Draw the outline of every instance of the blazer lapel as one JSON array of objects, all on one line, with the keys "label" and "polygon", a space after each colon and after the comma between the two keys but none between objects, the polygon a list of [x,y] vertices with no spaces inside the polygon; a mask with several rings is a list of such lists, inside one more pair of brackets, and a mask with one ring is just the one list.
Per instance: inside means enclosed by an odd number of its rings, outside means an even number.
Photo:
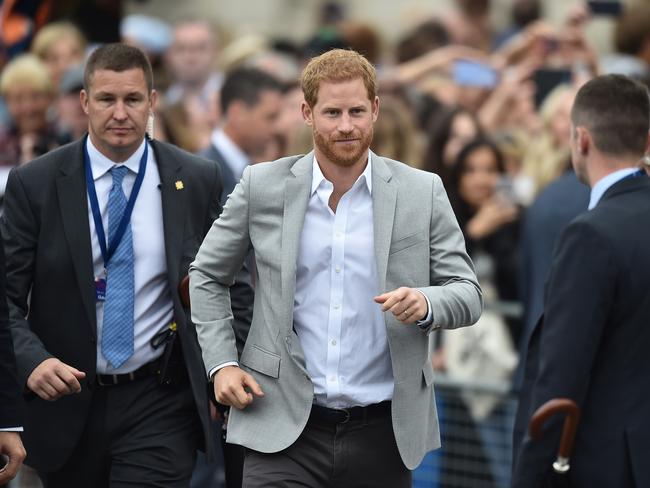
[{"label": "blazer lapel", "polygon": [[94,334],[96,335],[96,314],[94,288],[93,263],[88,214],[88,203],[87,198],[83,151],[85,138],[72,147],[69,153],[69,158],[61,166],[61,176],[56,180],[58,198],[65,236],[72,256],[73,265],[80,291],[83,304]]},{"label": "blazer lapel", "polygon": [[382,158],[371,152],[372,164],[372,190],[373,212],[374,241],[379,293],[385,292],[386,282],[387,265],[392,235],[394,217],[396,208],[397,188],[392,178],[392,173]]},{"label": "blazer lapel", "polygon": [[[285,184],[282,235],[281,279],[282,283],[282,295],[285,299],[284,303],[288,308],[287,312],[290,319],[292,318],[296,276],[296,268],[300,238],[307,208],[311,186],[313,155],[313,151],[300,159],[291,167],[292,176],[287,179]],[[292,319],[287,322],[292,323]]]},{"label": "blazer lapel", "polygon": [[187,206],[186,195],[188,190],[182,187],[182,163],[174,158],[165,157],[161,146],[155,141],[150,141],[153,148],[161,180],[160,184],[163,218],[163,222],[168,278],[173,296],[176,296],[176,288],[180,281],[180,264],[182,257],[182,248],[184,235],[186,210]]}]

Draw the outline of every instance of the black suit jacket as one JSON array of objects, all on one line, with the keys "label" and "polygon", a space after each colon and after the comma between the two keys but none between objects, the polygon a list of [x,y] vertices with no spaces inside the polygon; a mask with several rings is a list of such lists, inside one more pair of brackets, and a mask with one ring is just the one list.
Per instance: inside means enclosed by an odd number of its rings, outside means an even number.
[{"label": "black suit jacket", "polygon": [[[27,402],[24,440],[28,453],[27,463],[44,472],[56,470],[68,459],[82,432],[92,396],[96,365],[96,316],[89,220],[83,158],[83,141],[77,141],[56,150],[12,171],[8,179],[2,230],[7,260],[8,297],[11,327],[14,340],[20,385],[24,386],[32,370],[45,359],[54,357],[87,373],[81,392],[49,403],[32,394]],[[211,440],[207,393],[208,385],[194,326],[182,304],[177,290],[205,235],[220,211],[221,177],[215,165],[167,144],[151,141],[159,171],[168,277],[181,344],[199,414],[204,430],[207,450],[211,454]],[[251,321],[252,290],[248,284],[234,284],[238,304],[232,306],[239,319]]]},{"label": "black suit jacket", "polygon": [[513,486],[531,488],[541,486],[556,456],[563,419],[554,419],[545,426],[541,441],[533,441],[526,433],[530,415],[550,398],[565,397],[575,400],[583,411],[568,477],[573,488],[650,487],[650,250],[650,179],[644,176],[620,181],[609,189],[595,208],[574,220],[563,233],[557,247],[546,293],[545,315],[538,323],[531,337],[515,431],[515,452]]},{"label": "black suit jacket", "polygon": [[13,343],[8,325],[8,311],[6,295],[5,260],[2,246],[0,246],[0,428],[22,427],[21,404],[20,392],[17,380],[15,359]]},{"label": "black suit jacket", "polygon": [[547,186],[526,211],[522,222],[520,246],[521,253],[520,284],[520,293],[524,306],[523,327],[521,345],[520,364],[515,379],[515,387],[519,389],[523,375],[523,366],[526,354],[526,348],[532,332],[543,311],[544,301],[544,289],[552,262],[554,248],[561,233],[572,220],[587,210],[590,194],[589,187],[578,180],[573,170],[571,170]]},{"label": "black suit jacket", "polygon": [[222,153],[214,144],[211,144],[209,148],[200,154],[207,159],[216,162],[219,167],[222,177],[223,190],[221,198],[221,204],[224,205],[228,197],[232,192],[239,181],[241,177],[237,177],[233,172]]}]

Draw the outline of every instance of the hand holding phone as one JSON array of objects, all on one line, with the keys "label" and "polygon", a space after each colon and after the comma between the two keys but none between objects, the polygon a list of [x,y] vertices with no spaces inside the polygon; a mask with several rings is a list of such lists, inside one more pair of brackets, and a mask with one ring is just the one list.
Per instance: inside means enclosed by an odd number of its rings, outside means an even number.
[{"label": "hand holding phone", "polygon": [[454,82],[461,86],[467,86],[489,88],[494,87],[498,81],[498,72],[487,63],[466,59],[459,59],[454,62],[453,67],[453,76]]}]

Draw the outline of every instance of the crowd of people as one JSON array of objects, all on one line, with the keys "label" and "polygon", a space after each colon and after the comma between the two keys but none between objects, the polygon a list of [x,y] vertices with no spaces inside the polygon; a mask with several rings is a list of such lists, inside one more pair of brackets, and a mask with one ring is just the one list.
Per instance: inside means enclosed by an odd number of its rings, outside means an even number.
[{"label": "crowd of people", "polygon": [[[521,384],[527,344],[543,308],[544,285],[550,269],[554,244],[565,225],[588,208],[589,188],[578,181],[571,164],[571,110],[578,90],[591,79],[607,73],[620,73],[650,85],[650,5],[629,4],[614,16],[615,32],[612,53],[602,57],[589,42],[585,31],[596,14],[586,2],[577,1],[559,26],[544,21],[542,1],[513,0],[511,27],[496,33],[490,23],[490,1],[456,0],[454,10],[426,20],[402,36],[389,50],[373,26],[346,18],[345,11],[333,2],[325,6],[315,35],[302,44],[278,38],[244,37],[228,40],[217,26],[199,17],[182,19],[172,24],[142,14],[122,18],[119,41],[144,51],[152,67],[156,100],[145,115],[147,135],[154,141],[167,142],[217,164],[221,180],[221,204],[225,204],[249,165],[312,151],[312,128],[306,122],[300,74],[311,58],[334,49],[353,49],[375,65],[379,82],[379,110],[371,146],[373,153],[440,176],[481,287],[486,311],[476,327],[450,332],[436,331],[432,363],[437,372],[472,381],[505,382],[517,391]],[[88,130],[93,99],[80,102],[80,91],[89,91],[85,63],[97,45],[83,33],[88,28],[63,18],[43,23],[29,39],[4,50],[0,81],[0,195],[4,195],[10,171],[69,143],[83,139]],[[233,344],[241,355],[251,312],[244,298],[255,286],[255,277],[235,276],[231,276],[240,284],[238,300],[231,289],[235,333]],[[462,398],[478,432],[499,410],[499,401],[478,395]],[[235,445],[224,445],[228,483],[240,484],[242,454]],[[193,479],[193,487],[212,486],[219,467],[200,457]],[[506,482],[502,460],[485,445],[485,455],[497,487]],[[266,270],[267,263],[249,255],[241,257],[247,269]],[[196,226],[194,240],[205,235],[204,222],[187,224]],[[213,413],[214,419],[228,417],[227,409]],[[277,270],[270,268],[268,279],[275,284]],[[14,231],[21,230],[13,207]],[[175,190],[182,191],[185,183],[178,178]],[[646,159],[639,159],[640,168],[650,168]],[[257,274],[261,284],[267,275]]]}]

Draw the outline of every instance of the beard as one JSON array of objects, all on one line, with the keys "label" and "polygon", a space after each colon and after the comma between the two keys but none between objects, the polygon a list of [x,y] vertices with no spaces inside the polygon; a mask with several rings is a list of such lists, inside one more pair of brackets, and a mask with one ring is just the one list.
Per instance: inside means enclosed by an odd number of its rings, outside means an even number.
[{"label": "beard", "polygon": [[[369,132],[364,133],[356,131],[349,135],[336,134],[329,139],[314,127],[313,131],[314,143],[317,148],[329,161],[338,166],[345,167],[351,167],[367,154],[369,148],[373,137],[373,129],[371,125]],[[349,144],[343,144],[339,141],[354,140],[354,142]]]}]

